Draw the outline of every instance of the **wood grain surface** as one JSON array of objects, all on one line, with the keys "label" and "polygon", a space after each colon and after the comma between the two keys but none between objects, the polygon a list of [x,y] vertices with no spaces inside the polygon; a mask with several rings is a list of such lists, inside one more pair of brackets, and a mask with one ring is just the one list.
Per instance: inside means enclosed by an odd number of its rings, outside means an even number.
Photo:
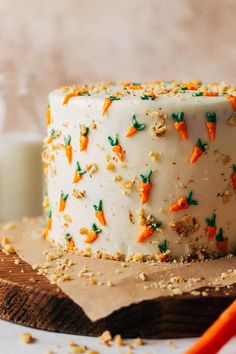
[{"label": "wood grain surface", "polygon": [[21,260],[19,264],[15,264],[15,260],[20,258],[16,255],[6,255],[0,251],[0,318],[35,328],[72,334],[89,335],[99,335],[108,328],[113,334],[121,333],[124,337],[133,337],[140,336],[144,338],[178,338],[199,336],[236,297],[236,284],[230,288],[223,288],[217,292],[213,290],[209,292],[209,296],[205,297],[187,294],[174,297],[168,297],[146,301],[123,308],[98,321],[93,322],[86,316],[81,308],[55,286],[50,284],[46,277],[39,275],[26,263]]}]

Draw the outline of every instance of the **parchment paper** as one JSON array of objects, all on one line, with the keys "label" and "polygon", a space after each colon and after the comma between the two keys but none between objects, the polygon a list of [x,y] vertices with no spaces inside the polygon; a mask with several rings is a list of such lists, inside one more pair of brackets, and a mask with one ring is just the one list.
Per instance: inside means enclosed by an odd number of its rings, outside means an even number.
[{"label": "parchment paper", "polygon": [[[35,219],[26,219],[9,226],[0,225],[0,237],[7,235],[20,258],[36,268],[41,272],[46,272],[45,276],[51,281],[57,273],[64,274],[64,281],[60,281],[57,285],[62,291],[81,307],[88,317],[93,321],[103,318],[122,307],[163,296],[172,296],[194,291],[194,295],[200,295],[196,290],[202,287],[220,287],[236,283],[236,257],[230,257],[222,259],[184,264],[170,263],[151,264],[143,263],[127,263],[116,261],[97,259],[66,253],[58,259],[51,261],[46,261],[47,253],[52,254],[56,253],[55,248],[42,238],[43,219],[39,218]],[[68,261],[70,265],[61,272],[60,265]],[[200,296],[208,296],[205,291]],[[66,280],[69,276],[70,280]]]}]

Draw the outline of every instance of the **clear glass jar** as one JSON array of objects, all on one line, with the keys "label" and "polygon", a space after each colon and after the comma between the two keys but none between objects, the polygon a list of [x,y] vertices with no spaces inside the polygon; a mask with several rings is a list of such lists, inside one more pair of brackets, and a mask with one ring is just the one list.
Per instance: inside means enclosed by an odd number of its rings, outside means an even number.
[{"label": "clear glass jar", "polygon": [[33,86],[34,82],[33,77],[28,75],[23,75],[16,77],[4,73],[0,73],[0,221],[12,220],[20,218],[24,216],[34,216],[42,214],[43,176],[41,158],[43,135],[43,125],[42,120],[37,115],[37,109]]}]

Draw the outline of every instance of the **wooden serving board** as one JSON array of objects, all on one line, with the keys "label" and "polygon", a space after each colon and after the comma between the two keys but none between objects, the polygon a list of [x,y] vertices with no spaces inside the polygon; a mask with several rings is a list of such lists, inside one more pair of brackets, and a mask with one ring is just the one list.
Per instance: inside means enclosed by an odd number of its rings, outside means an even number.
[{"label": "wooden serving board", "polygon": [[133,337],[140,336],[144,338],[175,338],[199,336],[236,297],[236,284],[230,288],[222,288],[219,292],[211,291],[208,297],[196,296],[188,294],[175,297],[165,297],[155,300],[149,300],[123,308],[96,322],[92,322],[85,314],[82,309],[54,285],[50,284],[46,277],[39,275],[26,263],[21,260],[19,265],[15,264],[15,260],[20,258],[16,255],[6,255],[0,251],[0,318],[35,328],[72,334],[89,335],[99,335],[108,328],[113,334],[121,334],[125,337]]}]

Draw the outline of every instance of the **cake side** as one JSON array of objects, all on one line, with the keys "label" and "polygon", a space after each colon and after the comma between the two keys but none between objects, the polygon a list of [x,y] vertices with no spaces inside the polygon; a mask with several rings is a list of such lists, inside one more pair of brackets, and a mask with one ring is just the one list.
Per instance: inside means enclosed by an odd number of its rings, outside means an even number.
[{"label": "cake side", "polygon": [[202,86],[198,83],[157,82],[146,84],[124,83],[118,86],[113,84],[67,87],[54,91],[49,97],[48,122],[48,136],[45,141],[44,157],[48,191],[44,204],[48,209],[48,225],[45,235],[70,249],[77,249],[87,252],[116,255],[120,254],[132,259],[142,259],[145,254],[161,260],[188,258],[197,254],[201,256],[208,254],[213,256],[234,252],[236,245],[236,199],[235,186],[236,140],[234,87],[225,85]]}]

